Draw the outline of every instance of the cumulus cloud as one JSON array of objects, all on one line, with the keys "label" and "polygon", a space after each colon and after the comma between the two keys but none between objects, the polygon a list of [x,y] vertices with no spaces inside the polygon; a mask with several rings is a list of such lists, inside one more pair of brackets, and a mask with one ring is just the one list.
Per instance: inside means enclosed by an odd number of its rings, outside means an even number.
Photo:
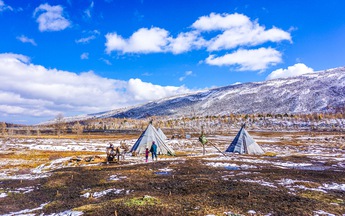
[{"label": "cumulus cloud", "polygon": [[236,14],[221,14],[212,13],[208,16],[205,16],[199,17],[199,19],[192,24],[192,27],[201,31],[205,31],[224,30],[239,27],[247,25],[251,22],[249,18],[246,16],[242,14],[234,13]]},{"label": "cumulus cloud", "polygon": [[239,46],[254,46],[268,42],[277,42],[285,40],[291,41],[291,37],[290,33],[275,27],[273,27],[270,29],[266,30],[264,26],[260,26],[257,21],[252,21],[246,16],[242,14],[234,13],[236,14],[218,14],[212,13],[208,16],[204,16],[200,17],[197,21],[193,23],[192,27],[200,31],[216,31],[214,30],[222,31],[222,33],[213,38],[208,42],[207,49],[211,51],[229,49],[235,48]]},{"label": "cumulus cloud", "polygon": [[8,10],[13,11],[13,8],[10,6],[5,4],[3,0],[0,0],[0,12]]},{"label": "cumulus cloud", "polygon": [[247,26],[243,26],[239,28],[230,29],[225,31],[221,34],[210,40],[207,49],[210,51],[229,49],[235,48],[239,46],[255,46],[269,41],[272,42],[278,42],[283,40],[287,40],[291,41],[291,37],[289,33],[274,27],[271,29],[267,30],[263,27],[256,24]]},{"label": "cumulus cloud", "polygon": [[179,87],[171,86],[162,86],[144,82],[139,79],[130,79],[127,86],[127,93],[132,96],[135,100],[139,101],[148,100],[154,100],[159,98],[163,98],[178,94],[189,92],[189,90],[183,86]]},{"label": "cumulus cloud", "polygon": [[[170,52],[174,54],[179,54],[195,50],[205,49],[210,52],[226,50],[233,50],[232,54],[228,54],[220,57],[215,57],[215,54],[209,56],[204,62],[211,65],[239,65],[238,70],[263,70],[270,66],[281,62],[281,52],[271,48],[266,48],[262,45],[267,42],[274,43],[285,41],[293,42],[289,31],[285,31],[274,26],[269,29],[259,24],[257,20],[252,21],[248,16],[236,13],[232,14],[223,14],[211,13],[210,15],[199,17],[191,26],[191,31],[180,33],[174,38],[167,30],[155,27],[149,29],[142,28],[133,33],[128,39],[124,38],[119,34],[115,32],[106,34],[106,51],[109,55],[114,51],[122,53],[149,53]],[[208,40],[203,37],[208,36],[213,35]],[[250,49],[250,47],[256,47],[256,49]],[[257,48],[259,44],[262,48]],[[210,30],[214,33],[209,34]],[[233,51],[235,49],[239,50]],[[250,58],[255,57],[255,59]]]},{"label": "cumulus cloud", "polygon": [[23,35],[19,36],[16,38],[23,43],[29,43],[35,46],[37,46],[36,41],[35,43],[34,39],[29,38]]},{"label": "cumulus cloud", "polygon": [[297,76],[302,75],[308,73],[312,73],[315,71],[311,68],[306,66],[305,64],[301,63],[297,63],[296,65],[290,66],[286,69],[279,69],[274,71],[267,76],[266,80],[268,80],[280,78],[284,78]]},{"label": "cumulus cloud", "polygon": [[46,3],[47,4],[42,4],[34,10],[34,17],[38,16],[36,21],[39,23],[39,29],[41,32],[46,31],[60,31],[65,29],[71,25],[70,21],[63,16],[63,9],[60,5],[54,6],[50,6],[50,5]]},{"label": "cumulus cloud", "polygon": [[52,119],[59,113],[63,113],[67,116],[83,113],[92,113],[132,105],[182,93],[189,92],[185,87],[162,86],[144,82],[139,79],[132,79],[128,81],[118,80],[101,77],[91,71],[78,74],[72,72],[55,69],[48,69],[42,66],[30,63],[30,59],[23,55],[4,53],[0,55],[0,75],[2,82],[0,86],[0,115],[4,120],[5,116],[10,121],[14,119],[25,119],[35,117],[39,118]]},{"label": "cumulus cloud", "polygon": [[165,48],[168,44],[169,38],[169,32],[163,29],[155,27],[149,29],[145,28],[142,28],[135,32],[127,39],[122,38],[121,36],[116,33],[109,33],[105,36],[106,38],[106,53],[110,53],[113,51],[119,51],[123,53],[152,53],[165,52]]},{"label": "cumulus cloud", "polygon": [[109,33],[105,36],[106,40],[105,47],[106,45],[106,51],[109,55],[112,51],[116,51],[124,53],[152,53],[171,52],[174,54],[178,54],[182,53],[187,52],[194,49],[199,49],[205,45],[206,41],[200,37],[198,31],[193,31],[184,33],[180,33],[176,38],[171,37],[169,32],[167,30],[155,27],[149,28],[151,29],[142,28],[132,34],[129,39],[125,39],[116,33]]},{"label": "cumulus cloud", "polygon": [[193,49],[199,49],[204,46],[205,46],[206,42],[203,38],[201,38],[198,32],[194,31],[192,32],[181,33],[175,38],[170,38],[170,43],[168,48],[167,49],[173,53],[176,54],[187,52]]},{"label": "cumulus cloud", "polygon": [[235,65],[239,66],[238,70],[242,71],[249,70],[253,71],[266,69],[269,65],[274,65],[281,62],[281,53],[273,48],[258,48],[260,49],[247,50],[241,49],[229,54],[224,55],[219,57],[215,57],[214,55],[210,55],[205,61],[208,65],[227,66]]}]

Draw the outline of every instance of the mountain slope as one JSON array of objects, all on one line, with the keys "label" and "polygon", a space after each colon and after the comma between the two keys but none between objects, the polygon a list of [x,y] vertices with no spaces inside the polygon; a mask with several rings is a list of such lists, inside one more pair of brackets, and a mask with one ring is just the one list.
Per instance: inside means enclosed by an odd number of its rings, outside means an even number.
[{"label": "mountain slope", "polygon": [[272,80],[262,82],[233,85],[217,88],[197,93],[171,98],[163,99],[140,106],[134,107],[125,111],[114,114],[112,117],[140,118],[153,115],[175,115],[179,116],[186,115],[222,115],[232,113],[302,113],[321,112],[334,107],[343,107],[345,104],[345,67],[289,78]]},{"label": "mountain slope", "polygon": [[127,118],[141,118],[160,115],[173,116],[216,115],[225,115],[231,113],[241,113],[245,114],[256,113],[304,113],[321,112],[336,108],[345,106],[345,67],[343,67],[295,77],[258,82],[240,84],[227,86],[185,95],[166,98],[145,104],[128,108],[124,108],[101,113],[85,115],[74,117],[68,117],[64,120],[69,121],[83,120],[91,118],[104,118],[108,117]]}]

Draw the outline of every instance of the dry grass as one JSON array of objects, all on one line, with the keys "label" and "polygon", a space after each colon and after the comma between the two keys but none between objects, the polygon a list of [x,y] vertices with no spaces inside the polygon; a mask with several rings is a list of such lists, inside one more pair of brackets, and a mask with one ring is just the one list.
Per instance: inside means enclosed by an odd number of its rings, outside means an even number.
[{"label": "dry grass", "polygon": [[[329,190],[325,193],[316,191],[297,189],[293,193],[287,188],[283,186],[272,188],[253,182],[243,182],[244,179],[264,180],[272,183],[285,179],[297,180],[293,186],[303,186],[309,188],[317,188],[326,182],[345,182],[345,169],[340,172],[331,169],[321,171],[313,170],[283,169],[275,167],[271,164],[260,165],[259,169],[238,170],[234,171],[219,167],[215,168],[205,165],[204,157],[188,157],[192,154],[201,155],[201,152],[189,152],[177,151],[177,156],[170,161],[164,159],[172,157],[160,156],[158,162],[132,165],[127,160],[109,164],[100,163],[103,158],[91,163],[98,163],[98,166],[64,168],[51,172],[51,177],[33,180],[1,180],[1,186],[0,191],[7,192],[9,189],[32,186],[36,188],[33,192],[12,194],[5,198],[0,198],[0,214],[35,208],[44,203],[50,202],[41,210],[37,210],[35,214],[50,214],[72,209],[84,212],[84,215],[203,215],[211,214],[220,215],[230,211],[234,213],[247,215],[248,210],[255,210],[258,215],[314,215],[313,211],[322,210],[337,215],[341,215],[345,212],[344,191]],[[41,163],[46,163],[59,158],[95,155],[95,152],[73,152],[35,151],[26,151],[24,152],[9,152],[0,155],[3,159],[29,161],[28,164],[18,165],[25,172]],[[302,163],[308,163],[312,160],[303,154],[276,158],[277,153],[267,152],[264,156],[250,157],[272,161]],[[80,196],[88,192],[92,193],[104,191],[110,189],[125,189],[120,194],[110,193],[98,198],[91,197],[87,198]],[[304,134],[300,133],[288,133],[289,139],[284,139],[271,145],[294,145],[296,139]],[[286,133],[256,132],[256,135],[278,138]],[[113,175],[127,177],[117,181],[112,181],[108,178]],[[172,171],[165,174],[159,174],[159,169],[170,168]],[[302,140],[295,147],[306,145]],[[87,164],[84,160],[76,163]],[[235,162],[239,164],[246,162]],[[223,160],[227,162],[232,160]]]},{"label": "dry grass", "polygon": [[[203,215],[210,214],[221,215],[225,212],[230,211],[243,214],[252,209],[256,211],[261,215],[272,213],[272,215],[296,215],[296,211],[301,215],[312,215],[312,211],[321,209],[338,215],[345,211],[345,207],[340,194],[331,191],[327,194],[311,191],[305,191],[299,194],[293,195],[283,188],[272,188],[263,186],[259,184],[242,182],[243,175],[235,176],[228,180],[223,179],[222,176],[227,175],[230,171],[220,168],[214,168],[205,166],[201,158],[191,158],[180,161],[161,161],[153,163],[141,164],[128,166],[119,164],[102,165],[97,167],[71,168],[61,169],[50,177],[34,181],[24,180],[24,184],[40,185],[38,190],[31,193],[10,196],[0,203],[0,214],[7,213],[9,209],[18,210],[38,206],[43,203],[50,202],[44,209],[36,212],[37,214],[42,213],[49,214],[71,209],[83,211],[85,215],[114,215],[115,211],[120,215]],[[317,187],[321,181],[330,181],[334,178],[341,179],[345,177],[344,173],[326,171],[321,173],[317,171],[282,170],[277,168],[269,168],[271,169],[255,170],[251,177],[273,181],[286,178],[308,180],[312,183],[297,182],[296,184],[308,187]],[[110,193],[98,198],[89,198],[81,197],[86,191],[93,192],[103,191],[112,188],[128,190],[130,194],[122,193],[118,194]],[[164,175],[155,174],[158,170],[167,167],[174,169],[170,174]],[[118,181],[110,181],[108,176],[115,175],[127,177]],[[4,181],[1,187],[8,188],[16,184],[12,181]],[[145,195],[149,195],[151,198],[144,199]],[[329,203],[337,203],[336,206]]]}]

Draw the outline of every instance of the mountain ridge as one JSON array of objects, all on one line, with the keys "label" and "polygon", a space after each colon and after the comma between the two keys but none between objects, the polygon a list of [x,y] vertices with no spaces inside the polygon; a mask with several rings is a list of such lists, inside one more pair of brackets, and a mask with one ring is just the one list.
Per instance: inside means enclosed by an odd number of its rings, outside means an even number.
[{"label": "mountain ridge", "polygon": [[[106,118],[110,117],[119,118],[133,118],[138,119],[153,116],[170,116],[175,117],[188,116],[227,115],[231,113],[253,114],[254,113],[302,113],[325,112],[333,108],[345,106],[345,67],[340,67],[293,77],[276,79],[258,82],[252,82],[225,86],[161,99],[140,105],[92,114],[83,115],[79,116],[79,120],[84,120],[92,118]],[[65,121],[78,121],[78,116],[73,117],[66,117]]]}]

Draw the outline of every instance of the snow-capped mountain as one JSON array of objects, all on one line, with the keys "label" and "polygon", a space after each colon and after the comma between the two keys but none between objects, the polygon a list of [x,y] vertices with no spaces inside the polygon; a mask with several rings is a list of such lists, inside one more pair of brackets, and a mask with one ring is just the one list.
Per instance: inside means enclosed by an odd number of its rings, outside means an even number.
[{"label": "snow-capped mountain", "polygon": [[[345,67],[338,68],[307,74],[296,77],[281,79],[232,85],[212,89],[190,94],[171,97],[162,99],[142,105],[99,113],[80,116],[81,119],[94,118],[116,117],[123,118],[141,118],[160,115],[169,116],[175,116],[224,115],[231,113],[241,113],[245,114],[258,113],[306,113],[321,112],[336,108],[345,106]],[[65,119],[68,120],[77,120],[76,116]]]},{"label": "snow-capped mountain", "polygon": [[258,82],[240,84],[227,86],[213,89],[192,94],[163,99],[132,108],[112,115],[114,117],[140,118],[155,115],[175,115],[179,116],[204,115],[223,115],[231,113],[304,113],[321,112],[336,107],[340,107],[345,105],[345,67],[333,69],[304,75],[296,77]]}]

